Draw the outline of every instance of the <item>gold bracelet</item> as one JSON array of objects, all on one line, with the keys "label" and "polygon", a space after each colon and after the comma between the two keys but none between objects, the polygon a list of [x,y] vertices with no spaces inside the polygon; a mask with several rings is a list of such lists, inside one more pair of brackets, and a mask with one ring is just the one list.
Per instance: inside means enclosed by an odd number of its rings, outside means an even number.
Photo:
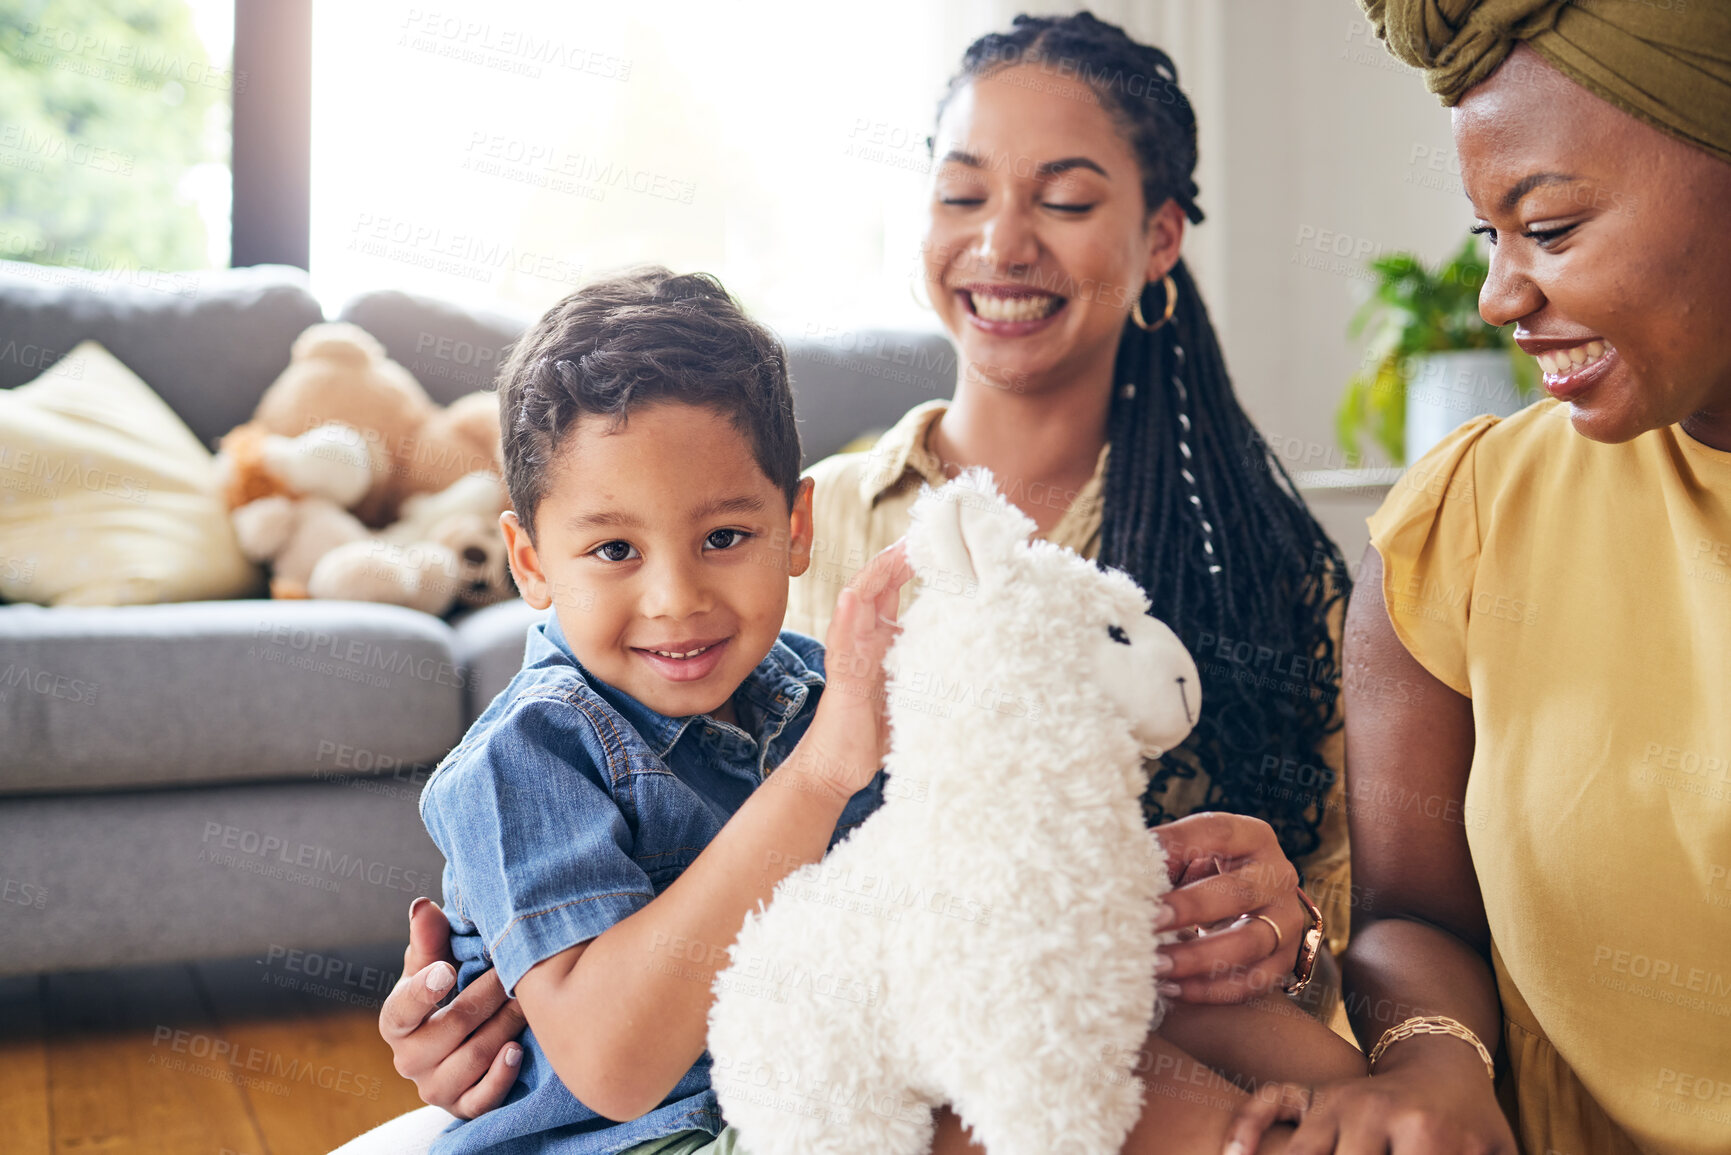
[{"label": "gold bracelet", "polygon": [[1439,1034],[1451,1036],[1470,1043],[1477,1051],[1485,1066],[1489,1077],[1494,1083],[1496,1076],[1492,1057],[1475,1033],[1456,1020],[1443,1016],[1413,1016],[1386,1030],[1370,1053],[1367,1065],[1373,1075],[1376,1062],[1391,1044],[1420,1034]]}]

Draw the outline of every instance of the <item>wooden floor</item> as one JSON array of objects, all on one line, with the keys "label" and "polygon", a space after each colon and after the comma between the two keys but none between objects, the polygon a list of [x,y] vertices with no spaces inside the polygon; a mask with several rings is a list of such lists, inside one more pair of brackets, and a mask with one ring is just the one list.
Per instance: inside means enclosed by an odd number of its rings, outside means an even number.
[{"label": "wooden floor", "polygon": [[376,1124],[421,1105],[413,1086],[398,1076],[376,1028],[377,1007],[401,963],[400,951],[347,952],[339,962],[282,957],[0,979],[0,1150],[12,1155],[83,1153],[162,1155],[321,1155]]},{"label": "wooden floor", "polygon": [[[322,1155],[375,1125],[422,1105],[412,1085],[398,1077],[376,1028],[377,1004],[394,981],[402,954],[395,950],[345,953],[341,958],[265,958],[0,979],[0,1151],[8,1155],[131,1155]],[[1334,1028],[1351,1039],[1341,1014]]]}]

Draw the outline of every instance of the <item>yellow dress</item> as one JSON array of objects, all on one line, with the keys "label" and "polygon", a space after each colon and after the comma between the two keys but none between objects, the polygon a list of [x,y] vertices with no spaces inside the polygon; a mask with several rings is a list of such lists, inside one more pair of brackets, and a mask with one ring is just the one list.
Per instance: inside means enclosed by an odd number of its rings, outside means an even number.
[{"label": "yellow dress", "polygon": [[1546,399],[1505,420],[1484,417],[1468,422],[1413,466],[1370,521],[1392,623],[1409,652],[1439,680],[1472,699],[1476,741],[1462,815],[1489,921],[1520,1135],[1528,1155],[1645,1151],[1697,1155],[1731,1153],[1731,454],[1704,446],[1673,425],[1612,446],[1575,434],[1563,405]]},{"label": "yellow dress", "polygon": [[[814,549],[808,572],[791,582],[785,628],[823,639],[840,590],[865,562],[903,535],[922,481],[937,487],[947,480],[941,461],[927,444],[931,427],[948,406],[943,400],[917,405],[867,451],[834,455],[813,465],[806,474],[814,479]],[[1343,731],[1336,729],[1319,753],[1335,773],[1335,784],[1325,804],[1318,848],[1298,864],[1304,869],[1306,889],[1323,913],[1328,946],[1338,956],[1348,940],[1352,899],[1346,820]],[[1091,559],[1098,555],[1102,517],[1102,493],[1109,446],[1101,449],[1093,476],[1077,493],[1006,494],[1013,500],[1066,502],[1065,512],[1045,538]],[[1182,815],[1201,809],[1209,783],[1205,773],[1169,783],[1160,801],[1167,814]],[[1338,604],[1332,626],[1338,653],[1340,616]],[[904,613],[914,592],[911,583],[902,592]]]}]

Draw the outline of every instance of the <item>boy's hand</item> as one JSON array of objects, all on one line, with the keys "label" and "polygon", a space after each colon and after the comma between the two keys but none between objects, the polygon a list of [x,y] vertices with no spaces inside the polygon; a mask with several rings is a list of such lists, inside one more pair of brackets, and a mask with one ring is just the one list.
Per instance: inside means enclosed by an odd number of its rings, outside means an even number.
[{"label": "boy's hand", "polygon": [[826,687],[810,730],[801,745],[800,769],[820,779],[844,800],[869,784],[883,762],[890,743],[883,659],[900,628],[896,621],[901,589],[914,574],[901,539],[874,557],[841,591],[825,640]]}]

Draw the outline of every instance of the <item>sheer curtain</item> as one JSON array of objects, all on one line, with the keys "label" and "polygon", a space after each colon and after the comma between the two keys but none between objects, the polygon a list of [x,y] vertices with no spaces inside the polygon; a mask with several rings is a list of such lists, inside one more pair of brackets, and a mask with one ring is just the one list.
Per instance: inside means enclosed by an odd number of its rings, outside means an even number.
[{"label": "sheer curtain", "polygon": [[703,0],[559,4],[498,0],[481,17],[322,0],[315,10],[312,277],[328,304],[370,287],[406,287],[474,304],[537,312],[597,272],[645,261],[714,272],[755,311],[779,322],[818,326],[919,322],[908,288],[917,253],[927,168],[924,144],[937,91],[950,66],[937,31],[944,12],[927,0],[876,0],[868,7],[773,0],[721,5]]}]

